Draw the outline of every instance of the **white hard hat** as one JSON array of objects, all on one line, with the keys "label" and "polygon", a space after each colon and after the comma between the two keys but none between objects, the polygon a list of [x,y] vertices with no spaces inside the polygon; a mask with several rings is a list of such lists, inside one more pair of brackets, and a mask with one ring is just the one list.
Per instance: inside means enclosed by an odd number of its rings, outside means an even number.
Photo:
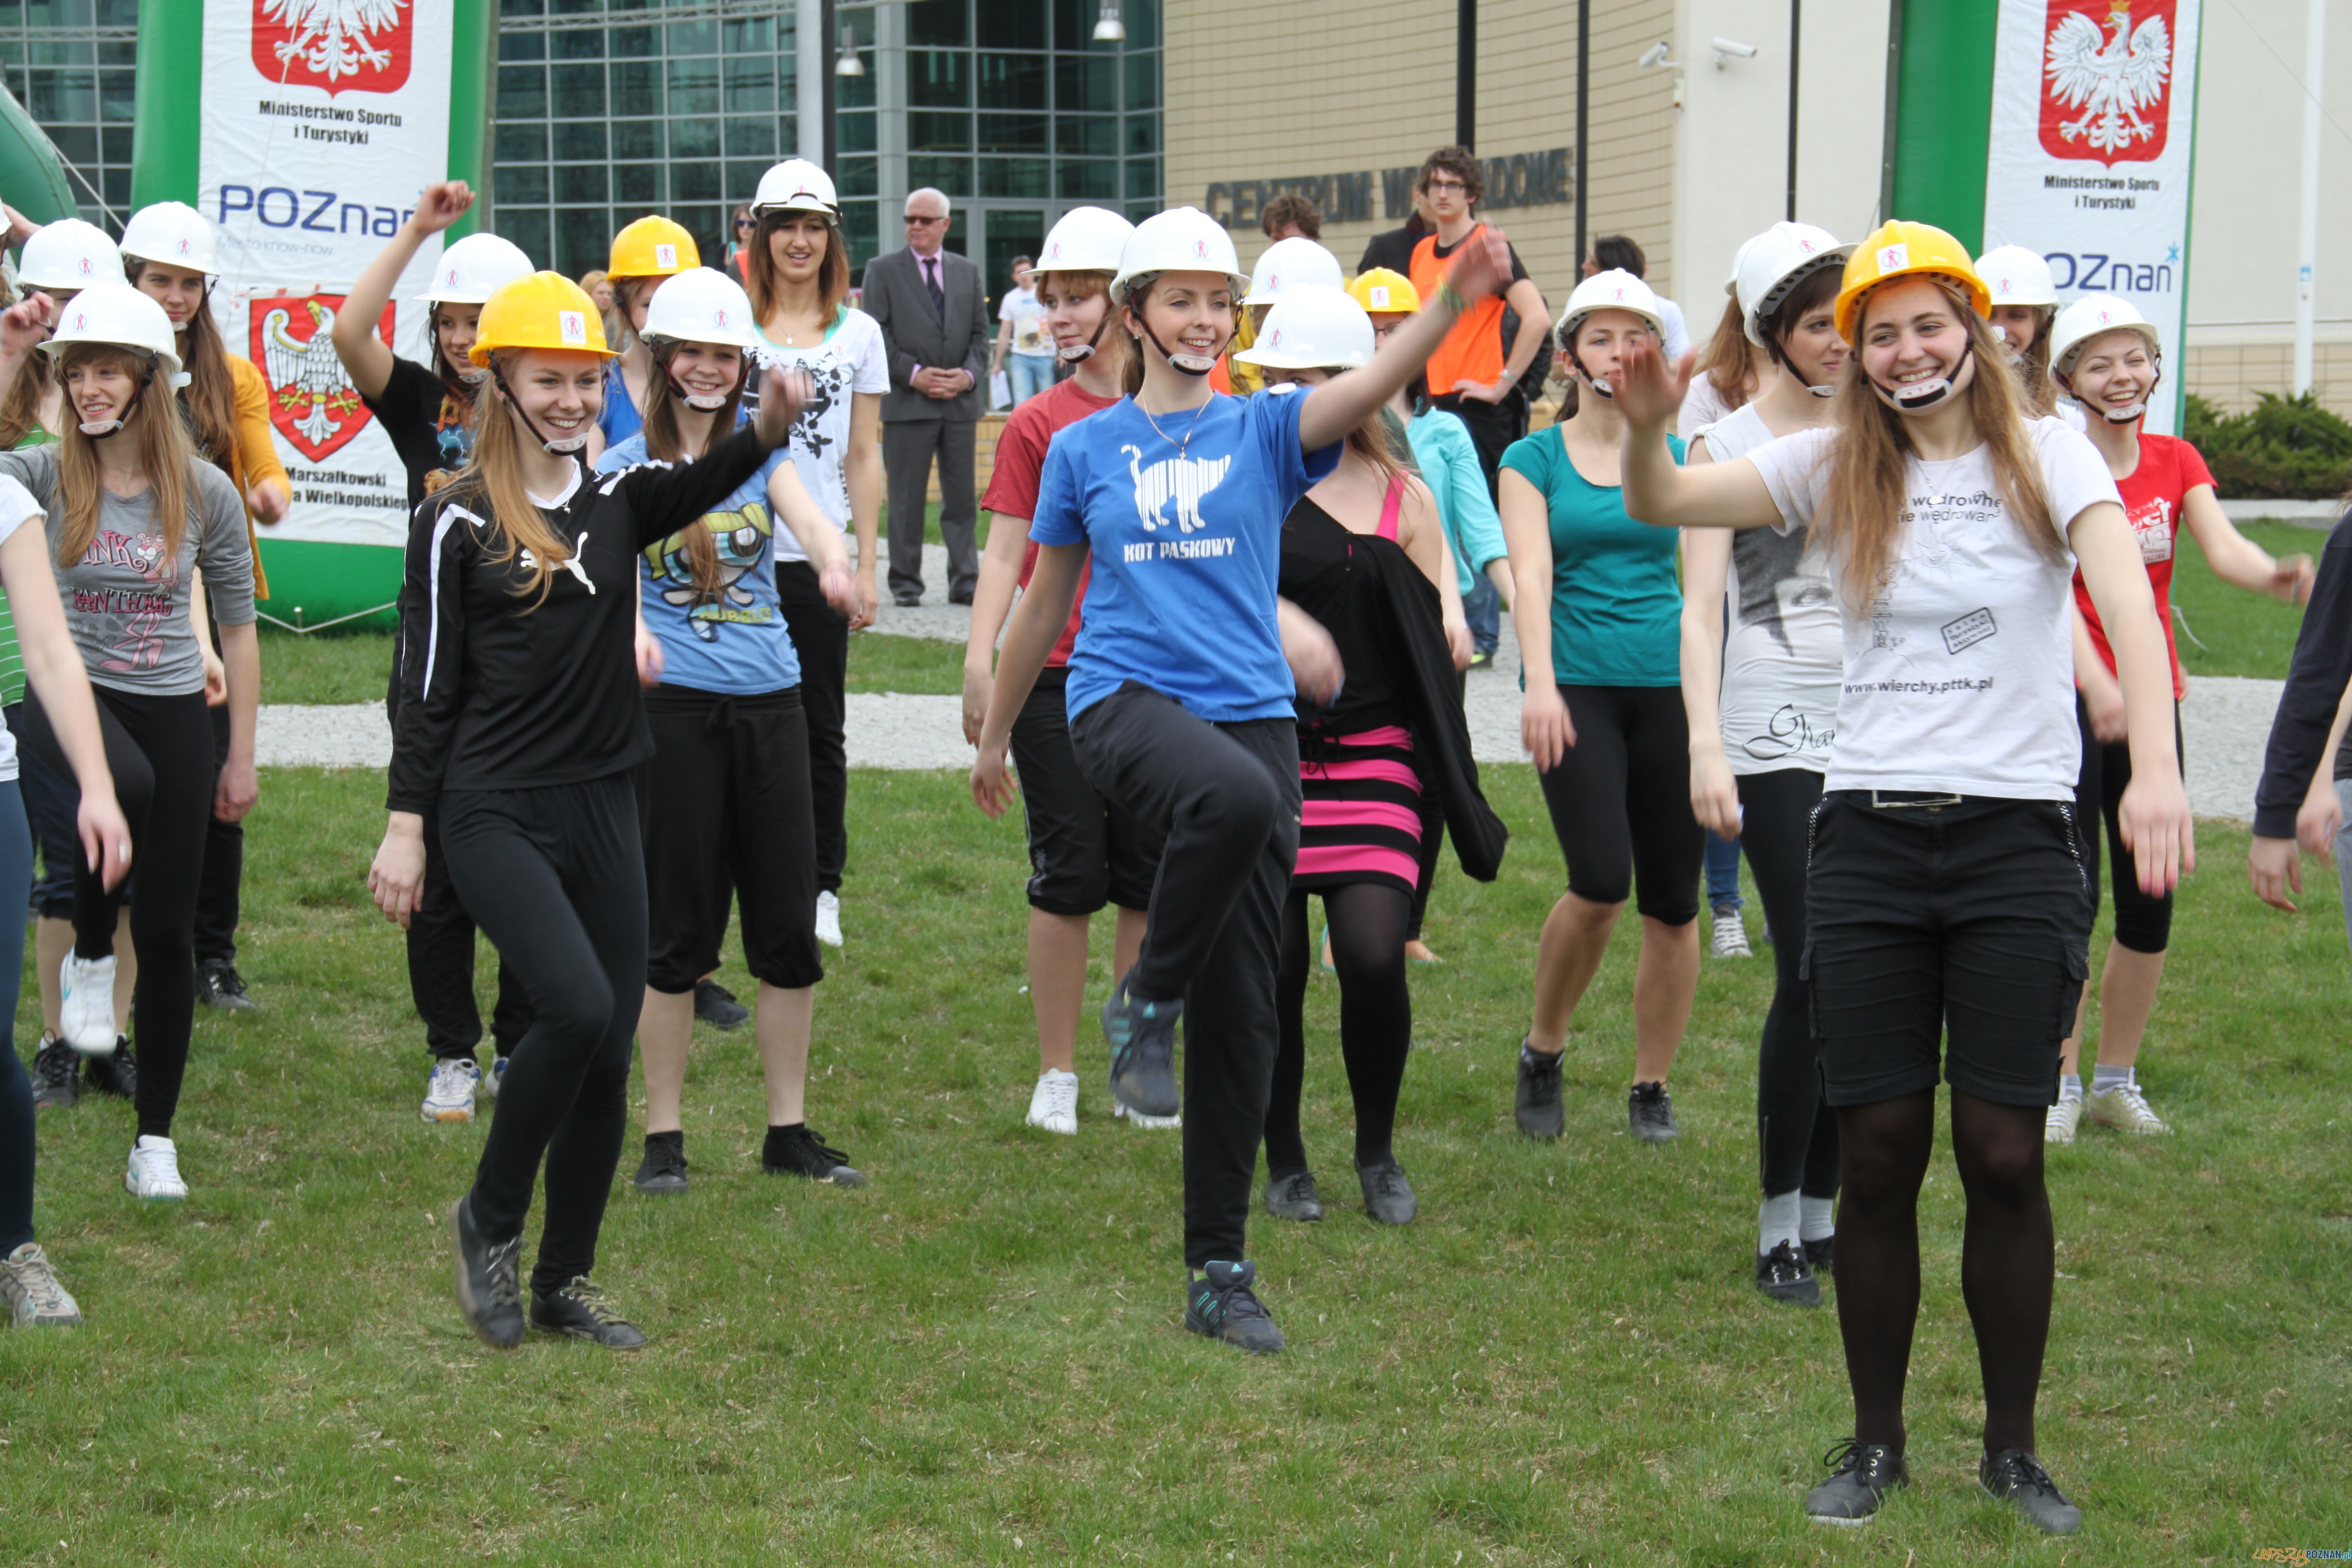
[{"label": "white hard hat", "polygon": [[1097,206],[1079,206],[1066,213],[1049,231],[1034,265],[1038,272],[1090,271],[1118,272],[1126,241],[1135,231],[1135,226],[1118,214]]},{"label": "white hard hat", "polygon": [[1736,298],[1740,270],[1747,258],[1762,236],[1753,236],[1743,241],[1735,252],[1730,270],[1724,286],[1726,294]]},{"label": "white hard hat", "polygon": [[793,158],[774,164],[763,174],[758,184],[751,210],[756,215],[771,211],[805,211],[816,213],[837,224],[841,214],[835,183],[822,168],[808,160]]},{"label": "white hard hat", "polygon": [[201,271],[209,278],[220,277],[215,228],[197,209],[179,201],[153,204],[136,212],[126,224],[119,248],[123,256]]},{"label": "white hard hat", "polygon": [[1266,316],[1252,347],[1233,355],[1235,362],[1273,369],[1355,369],[1370,363],[1375,348],[1374,330],[1369,313],[1344,289],[1321,285],[1286,289]]},{"label": "white hard hat", "polygon": [[1761,322],[1807,275],[1833,265],[1840,269],[1856,247],[1840,242],[1827,231],[1811,225],[1783,221],[1753,238],[1742,250],[1737,291],[1748,340],[1760,348],[1767,343]]},{"label": "white hard hat", "polygon": [[1568,352],[1582,319],[1601,310],[1627,310],[1641,318],[1663,344],[1665,334],[1664,321],[1656,295],[1642,279],[1624,269],[1609,269],[1581,281],[1569,297],[1554,342],[1562,352]]},{"label": "white hard hat", "polygon": [[532,274],[536,270],[527,255],[511,242],[492,234],[478,233],[458,240],[445,248],[430,285],[418,300],[424,303],[483,304],[504,285]]},{"label": "white hard hat", "polygon": [[1192,206],[1164,210],[1138,225],[1122,248],[1118,274],[1113,284],[1114,296],[1123,300],[1132,280],[1142,275],[1175,271],[1205,271],[1223,274],[1236,297],[1247,291],[1250,280],[1241,270],[1232,237],[1223,225]]},{"label": "white hard hat", "polygon": [[709,268],[695,268],[674,275],[660,287],[648,305],[643,338],[730,345],[750,353],[762,346],[751,302],[743,288],[723,274]]},{"label": "white hard hat", "polygon": [[2058,311],[2051,329],[2051,370],[2056,374],[2069,377],[2084,346],[2095,339],[2115,331],[2132,331],[2144,340],[2151,355],[2161,358],[2162,343],[2157,328],[2130,302],[2114,295],[2094,294],[2079,298]]},{"label": "white hard hat", "polygon": [[55,221],[36,231],[23,245],[17,279],[21,287],[51,289],[79,289],[105,280],[123,281],[125,276],[121,252],[115,242],[98,227],[77,217]]},{"label": "white hard hat", "polygon": [[1318,242],[1297,235],[1273,242],[1261,255],[1252,271],[1247,294],[1241,303],[1251,306],[1266,306],[1303,288],[1344,288],[1344,275],[1337,256]]},{"label": "white hard hat", "polygon": [[2054,309],[2058,303],[2051,268],[2042,256],[2020,245],[1995,247],[1976,261],[1976,270],[1988,289],[1992,306],[2011,305]]},{"label": "white hard hat", "polygon": [[119,277],[84,287],[61,311],[52,335],[38,346],[54,356],[78,342],[117,346],[152,357],[171,386],[185,386],[173,329],[163,305]]}]

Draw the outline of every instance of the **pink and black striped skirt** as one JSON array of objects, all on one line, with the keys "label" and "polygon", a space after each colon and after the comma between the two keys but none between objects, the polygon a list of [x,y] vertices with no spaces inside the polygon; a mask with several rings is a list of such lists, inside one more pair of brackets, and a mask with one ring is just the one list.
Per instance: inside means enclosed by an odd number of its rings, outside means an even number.
[{"label": "pink and black striped skirt", "polygon": [[1302,732],[1300,770],[1304,805],[1300,845],[1292,887],[1310,891],[1365,882],[1388,885],[1410,896],[1417,888],[1422,792],[1410,731],[1391,724],[1337,737]]}]

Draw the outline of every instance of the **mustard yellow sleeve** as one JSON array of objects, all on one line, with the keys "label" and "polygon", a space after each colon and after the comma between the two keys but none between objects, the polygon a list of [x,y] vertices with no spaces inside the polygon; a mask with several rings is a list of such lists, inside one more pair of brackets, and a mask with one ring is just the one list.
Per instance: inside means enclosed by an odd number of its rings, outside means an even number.
[{"label": "mustard yellow sleeve", "polygon": [[[236,405],[237,442],[237,463],[240,495],[265,479],[276,479],[291,489],[290,478],[276,452],[268,410],[268,387],[261,372],[248,361],[232,355],[228,357]],[[248,510],[247,519],[254,562],[254,591],[257,601],[269,596],[253,519]]]}]

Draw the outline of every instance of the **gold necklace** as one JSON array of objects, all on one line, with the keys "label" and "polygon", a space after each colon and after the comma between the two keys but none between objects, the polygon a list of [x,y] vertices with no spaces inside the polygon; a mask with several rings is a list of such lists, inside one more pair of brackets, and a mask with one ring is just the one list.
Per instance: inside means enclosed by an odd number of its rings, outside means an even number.
[{"label": "gold necklace", "polygon": [[1183,439],[1180,444],[1161,428],[1149,408],[1142,405],[1139,393],[1136,399],[1139,409],[1146,414],[1147,420],[1164,441],[1179,447],[1179,461],[1183,460],[1191,440],[1208,407],[1214,399],[1214,394],[1199,406]]}]

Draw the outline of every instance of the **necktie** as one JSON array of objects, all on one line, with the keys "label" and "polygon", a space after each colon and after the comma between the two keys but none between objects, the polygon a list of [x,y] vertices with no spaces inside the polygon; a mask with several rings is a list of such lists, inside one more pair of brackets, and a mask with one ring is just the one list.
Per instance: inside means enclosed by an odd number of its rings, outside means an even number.
[{"label": "necktie", "polygon": [[926,285],[933,300],[936,311],[943,326],[944,321],[945,301],[944,289],[939,274],[940,259],[936,257],[921,258]]}]

